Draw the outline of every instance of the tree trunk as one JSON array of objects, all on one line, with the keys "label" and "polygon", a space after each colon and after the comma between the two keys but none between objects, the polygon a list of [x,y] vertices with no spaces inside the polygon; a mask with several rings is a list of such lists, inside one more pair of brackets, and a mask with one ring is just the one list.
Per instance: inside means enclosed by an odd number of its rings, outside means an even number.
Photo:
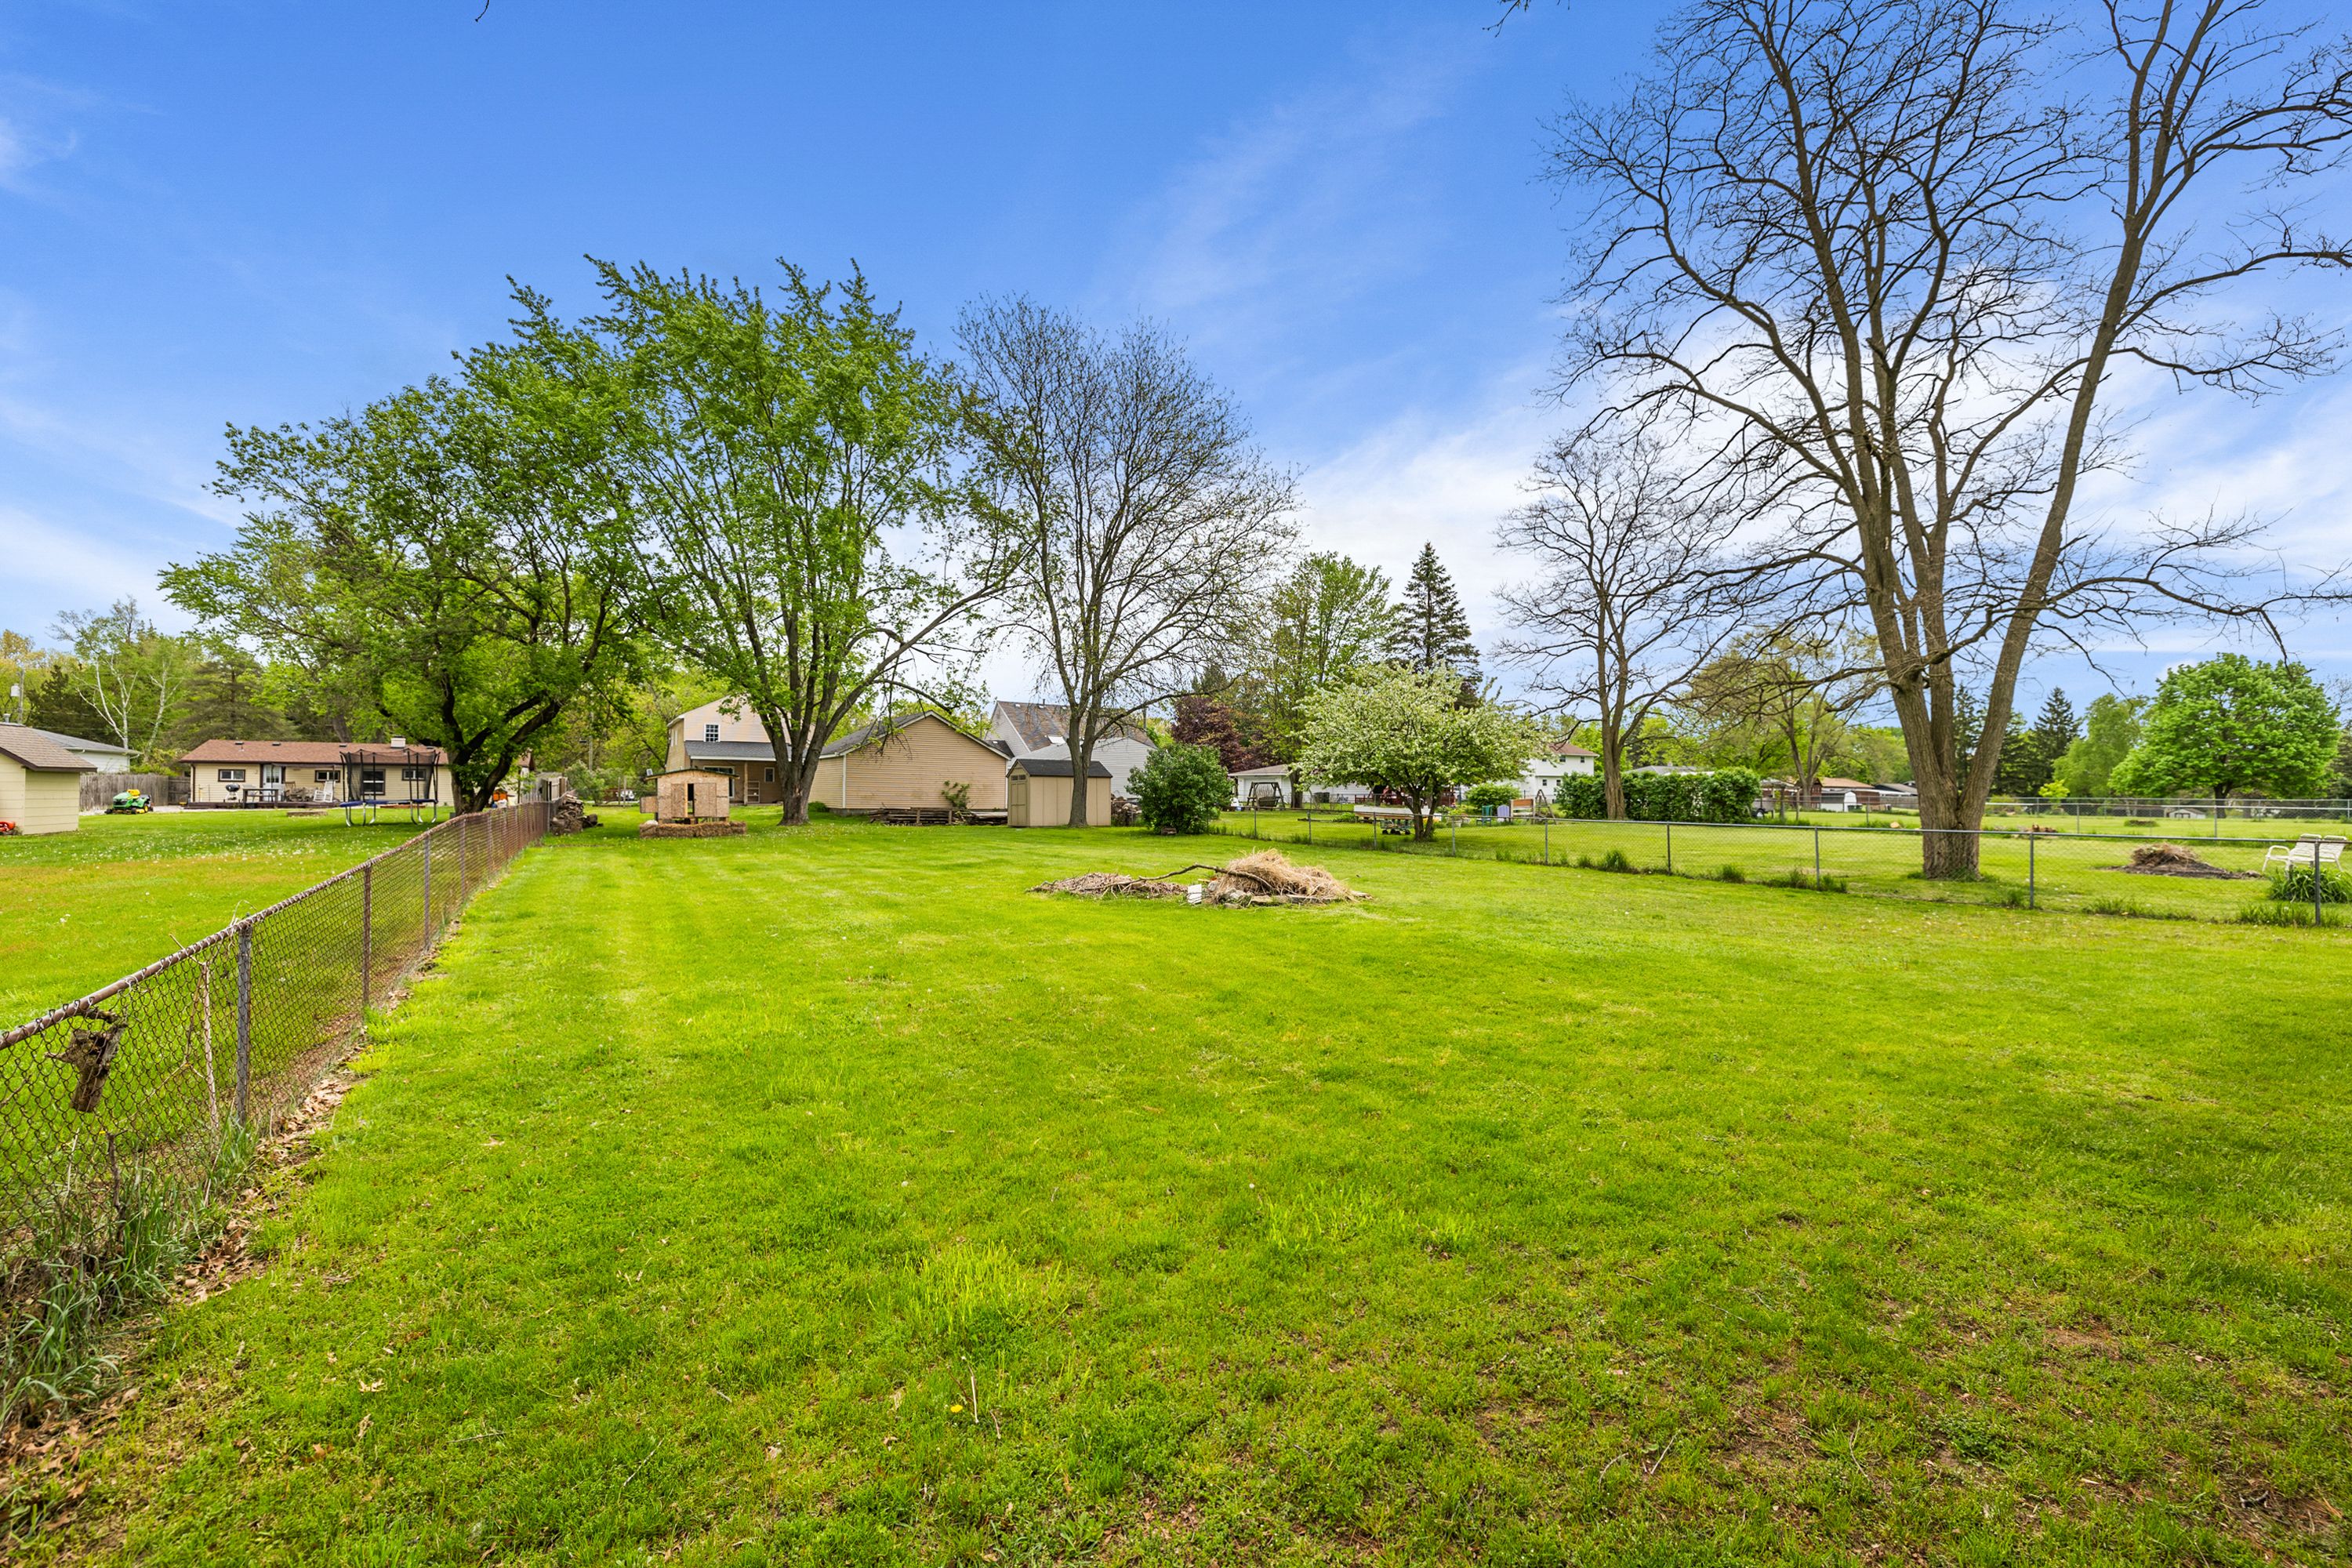
[{"label": "tree trunk", "polygon": [[[1090,825],[1087,811],[1088,774],[1093,757],[1095,740],[1089,736],[1082,744],[1077,734],[1074,732],[1067,738],[1072,771],[1071,804],[1067,822],[1069,827],[1085,827]],[[1071,728],[1075,732],[1079,728],[1074,717]]]},{"label": "tree trunk", "polygon": [[1604,717],[1602,723],[1601,769],[1604,790],[1604,813],[1609,821],[1624,821],[1628,816],[1623,778],[1622,753],[1622,733],[1618,725]]}]

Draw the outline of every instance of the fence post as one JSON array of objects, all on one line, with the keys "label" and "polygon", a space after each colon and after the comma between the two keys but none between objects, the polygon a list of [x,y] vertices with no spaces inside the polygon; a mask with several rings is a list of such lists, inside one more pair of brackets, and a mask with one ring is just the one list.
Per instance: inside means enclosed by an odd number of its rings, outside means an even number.
[{"label": "fence post", "polygon": [[2311,870],[2314,891],[2314,920],[2315,931],[2321,926],[2323,918],[2323,894],[2324,887],[2318,846],[2315,840],[2313,846]]},{"label": "fence post", "polygon": [[1312,836],[1312,828],[1314,818],[1310,809],[1306,817],[1307,830],[1306,843],[1311,847],[1313,842]]},{"label": "fence post", "polygon": [[428,828],[427,833],[420,837],[423,848],[422,895],[423,912],[421,931],[422,943],[420,958],[431,950],[433,935],[432,910],[432,857],[434,829]]},{"label": "fence post", "polygon": [[1542,825],[1543,842],[1542,858],[1543,865],[1549,866],[1549,821],[1548,816]]},{"label": "fence post", "polygon": [[1449,816],[1449,854],[1458,858],[1458,835],[1459,824],[1458,817]]},{"label": "fence post", "polygon": [[360,1000],[359,1019],[361,1030],[364,1032],[372,982],[373,865],[362,866],[362,926],[360,946],[361,955],[359,983]]},{"label": "fence post", "polygon": [[2038,908],[2037,853],[2039,834],[2029,830],[2029,910]]},{"label": "fence post", "polygon": [[251,1037],[251,985],[252,925],[249,920],[240,925],[238,938],[236,1050],[236,1109],[238,1125],[243,1128],[248,1119]]},{"label": "fence post", "polygon": [[1674,864],[1672,843],[1672,822],[1668,821],[1664,826],[1665,838],[1665,870],[1668,875],[1673,875]]},{"label": "fence post", "polygon": [[1815,826],[1812,830],[1814,855],[1815,887],[1819,889],[1822,880],[1821,827]]}]

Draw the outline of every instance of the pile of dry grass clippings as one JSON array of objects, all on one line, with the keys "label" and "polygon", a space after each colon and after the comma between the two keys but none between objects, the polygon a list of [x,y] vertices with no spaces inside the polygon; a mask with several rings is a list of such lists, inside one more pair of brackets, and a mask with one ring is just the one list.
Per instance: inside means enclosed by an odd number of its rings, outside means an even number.
[{"label": "pile of dry grass clippings", "polygon": [[1093,872],[1040,884],[1029,890],[1035,892],[1068,895],[1094,899],[1127,897],[1151,899],[1181,899],[1186,896],[1184,886],[1171,881],[1107,872]]},{"label": "pile of dry grass clippings", "polygon": [[1236,898],[1265,897],[1294,902],[1338,902],[1361,899],[1361,895],[1321,867],[1297,865],[1277,850],[1266,849],[1234,859],[1208,883],[1207,898],[1222,902]]}]

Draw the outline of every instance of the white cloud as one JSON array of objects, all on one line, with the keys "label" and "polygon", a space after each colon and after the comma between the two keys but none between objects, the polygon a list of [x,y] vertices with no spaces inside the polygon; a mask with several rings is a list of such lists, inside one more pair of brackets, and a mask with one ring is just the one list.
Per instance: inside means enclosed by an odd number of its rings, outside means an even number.
[{"label": "white cloud", "polygon": [[1202,155],[1128,218],[1110,246],[1104,274],[1123,305],[1178,317],[1210,339],[1259,342],[1306,310],[1328,310],[1412,268],[1428,248],[1436,182],[1415,174],[1415,134],[1444,112],[1470,69],[1471,58],[1447,32],[1356,55],[1328,81],[1255,111],[1208,142]]},{"label": "white cloud", "polygon": [[43,641],[58,611],[101,607],[122,596],[135,597],[160,620],[176,628],[186,619],[163,601],[155,584],[157,561],[150,553],[117,546],[88,528],[64,528],[14,506],[0,506],[0,553],[9,564],[9,614],[29,618],[26,624],[10,626]]}]

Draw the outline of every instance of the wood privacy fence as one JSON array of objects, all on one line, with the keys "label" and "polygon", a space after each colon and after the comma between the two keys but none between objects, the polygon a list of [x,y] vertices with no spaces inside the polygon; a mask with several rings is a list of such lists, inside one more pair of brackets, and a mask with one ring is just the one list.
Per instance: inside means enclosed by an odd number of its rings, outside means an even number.
[{"label": "wood privacy fence", "polygon": [[184,803],[187,794],[185,781],[179,774],[157,773],[115,773],[102,772],[80,775],[79,808],[83,811],[98,811],[109,805],[116,795],[136,788],[158,805]]},{"label": "wood privacy fence", "polygon": [[456,817],[96,991],[0,1035],[0,1235],[18,1235],[47,1213],[104,1201],[126,1168],[196,1184],[215,1168],[227,1139],[270,1131],[347,1052],[363,1026],[366,1010],[427,959],[456,916],[522,850],[545,837],[551,806],[535,802]]}]

